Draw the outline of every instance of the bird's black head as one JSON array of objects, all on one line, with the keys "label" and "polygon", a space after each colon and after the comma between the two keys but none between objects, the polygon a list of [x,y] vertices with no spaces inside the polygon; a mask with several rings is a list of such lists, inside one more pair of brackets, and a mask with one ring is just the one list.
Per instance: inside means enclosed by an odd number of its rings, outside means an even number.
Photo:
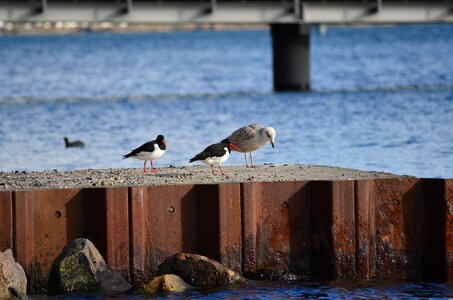
[{"label": "bird's black head", "polygon": [[156,141],[159,146],[162,150],[166,150],[166,144],[165,139],[163,135],[158,135],[156,139]]},{"label": "bird's black head", "polygon": [[235,145],[231,143],[231,141],[227,138],[225,139],[223,139],[220,143],[226,144],[230,152],[231,152],[231,148],[230,150],[231,147],[238,151],[240,151],[240,148],[239,148]]}]

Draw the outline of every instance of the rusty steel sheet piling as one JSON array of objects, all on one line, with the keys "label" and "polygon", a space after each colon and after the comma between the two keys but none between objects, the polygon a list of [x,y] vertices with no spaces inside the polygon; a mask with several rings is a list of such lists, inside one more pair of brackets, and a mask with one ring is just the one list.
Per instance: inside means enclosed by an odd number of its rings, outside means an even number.
[{"label": "rusty steel sheet piling", "polygon": [[376,232],[376,272],[385,278],[389,278],[393,277],[405,279],[419,279],[410,277],[421,274],[423,243],[422,224],[423,196],[421,188],[418,184],[419,179],[401,179],[403,180],[384,181],[377,180],[374,184],[374,193],[377,209],[375,212]]},{"label": "rusty steel sheet piling", "polygon": [[74,201],[77,201],[80,190],[60,190],[24,191],[14,192],[14,206],[13,210],[14,214],[14,252],[17,260],[22,266],[27,274],[29,286],[33,291],[45,291],[47,278],[53,261],[69,240],[68,234],[72,233],[75,237],[82,233],[78,230],[81,224],[71,224],[72,220],[68,217],[67,207]]},{"label": "rusty steel sheet piling", "polygon": [[448,211],[448,192],[445,185],[451,184],[452,180],[433,179],[401,178],[389,180],[372,180],[358,181],[356,187],[356,220],[358,220],[357,233],[357,254],[358,262],[357,269],[359,278],[407,279],[412,280],[453,280],[453,273],[446,268],[452,264],[453,260],[448,258],[449,254],[446,249],[451,238],[446,235],[453,225],[447,223]]},{"label": "rusty steel sheet piling", "polygon": [[223,185],[187,185],[131,187],[130,192],[131,256],[131,274],[134,282],[140,282],[152,275],[156,274],[157,268],[166,257],[178,252],[189,252],[201,254],[217,260],[236,271],[240,271],[242,250],[241,229],[240,188],[239,184],[227,184]]},{"label": "rusty steel sheet piling", "polygon": [[118,271],[130,282],[139,283],[152,277],[165,258],[177,252],[198,253],[219,261],[234,270],[256,278],[274,278],[294,273],[331,278],[393,279],[453,281],[453,179],[422,179],[411,177],[396,177],[385,179],[262,182],[169,185],[5,191],[0,191],[0,252],[11,247],[18,262],[23,266],[28,278],[30,293],[45,292],[46,283],[52,263],[67,243],[76,238],[88,238],[93,242],[112,269]]},{"label": "rusty steel sheet piling", "polygon": [[263,274],[271,277],[290,272],[306,274],[310,272],[310,254],[311,248],[309,207],[307,182],[257,182],[255,183],[243,183],[242,188],[243,254],[243,273],[256,275]]},{"label": "rusty steel sheet piling", "polygon": [[6,192],[0,192],[0,251],[3,251],[7,249],[13,249],[13,192],[8,191]]},{"label": "rusty steel sheet piling", "polygon": [[[441,202],[441,209],[443,224],[443,228],[439,228],[439,230],[444,230],[443,236],[445,239],[445,247],[446,254],[445,259],[447,264],[442,266],[446,268],[447,279],[453,282],[453,180],[446,180],[444,187],[444,195],[445,203]],[[431,229],[435,231],[435,228]]]},{"label": "rusty steel sheet piling", "polygon": [[376,265],[375,261],[376,253],[376,245],[375,241],[376,237],[376,226],[375,213],[376,207],[375,200],[373,196],[373,180],[361,180],[356,182],[355,187],[355,204],[356,238],[356,253],[357,277],[362,278],[372,278],[376,273]]},{"label": "rusty steel sheet piling", "polygon": [[98,248],[103,256],[113,269],[118,270],[127,278],[129,274],[129,249],[128,216],[127,209],[128,205],[127,188],[112,188],[110,189],[74,189],[21,191],[13,192],[13,206],[12,210],[14,223],[13,249],[17,260],[23,267],[28,276],[29,288],[33,291],[40,292],[45,291],[47,279],[53,261],[71,239],[82,237],[90,239]]}]

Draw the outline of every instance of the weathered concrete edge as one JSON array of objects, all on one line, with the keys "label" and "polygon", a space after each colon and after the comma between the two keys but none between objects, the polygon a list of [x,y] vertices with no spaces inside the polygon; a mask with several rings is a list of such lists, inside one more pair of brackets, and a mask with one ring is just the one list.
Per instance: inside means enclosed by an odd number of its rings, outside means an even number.
[{"label": "weathered concrete edge", "polygon": [[158,169],[155,173],[145,173],[140,169],[92,169],[65,171],[21,172],[0,172],[0,191],[21,191],[53,189],[125,187],[138,186],[151,186],[199,184],[216,184],[262,182],[318,181],[353,180],[410,177],[405,175],[397,175],[389,173],[327,166],[292,164],[269,164],[267,165],[258,165],[253,168],[246,168],[242,166],[224,166],[227,176],[212,176],[209,167],[199,166],[166,167]]}]

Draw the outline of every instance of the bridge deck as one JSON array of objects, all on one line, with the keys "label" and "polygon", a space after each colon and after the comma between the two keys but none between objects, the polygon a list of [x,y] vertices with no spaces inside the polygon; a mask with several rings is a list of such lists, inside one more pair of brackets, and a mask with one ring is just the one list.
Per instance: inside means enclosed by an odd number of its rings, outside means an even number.
[{"label": "bridge deck", "polygon": [[31,0],[8,1],[0,0],[0,20],[7,21],[118,21],[152,23],[186,23],[190,22],[201,23],[298,23],[351,24],[369,23],[373,24],[453,22],[453,2],[447,1],[336,1],[238,1],[180,1],[106,0],[102,1],[64,0]]}]

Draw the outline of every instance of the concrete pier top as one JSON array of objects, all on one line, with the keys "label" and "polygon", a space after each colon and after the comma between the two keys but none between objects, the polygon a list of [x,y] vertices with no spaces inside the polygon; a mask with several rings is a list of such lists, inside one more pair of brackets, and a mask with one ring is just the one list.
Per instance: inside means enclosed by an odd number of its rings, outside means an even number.
[{"label": "concrete pier top", "polygon": [[95,187],[150,186],[165,185],[200,184],[239,183],[258,182],[318,181],[355,180],[378,179],[406,177],[382,172],[360,170],[326,166],[291,164],[268,165],[259,165],[253,168],[247,168],[243,166],[223,166],[226,175],[222,176],[216,167],[217,176],[212,175],[209,166],[168,167],[160,168],[154,173],[148,172],[143,174],[143,169],[139,168],[119,169],[93,169],[69,171],[52,170],[43,172],[27,172],[23,171],[7,172],[0,172],[0,191],[14,191],[40,189],[61,189]]}]

